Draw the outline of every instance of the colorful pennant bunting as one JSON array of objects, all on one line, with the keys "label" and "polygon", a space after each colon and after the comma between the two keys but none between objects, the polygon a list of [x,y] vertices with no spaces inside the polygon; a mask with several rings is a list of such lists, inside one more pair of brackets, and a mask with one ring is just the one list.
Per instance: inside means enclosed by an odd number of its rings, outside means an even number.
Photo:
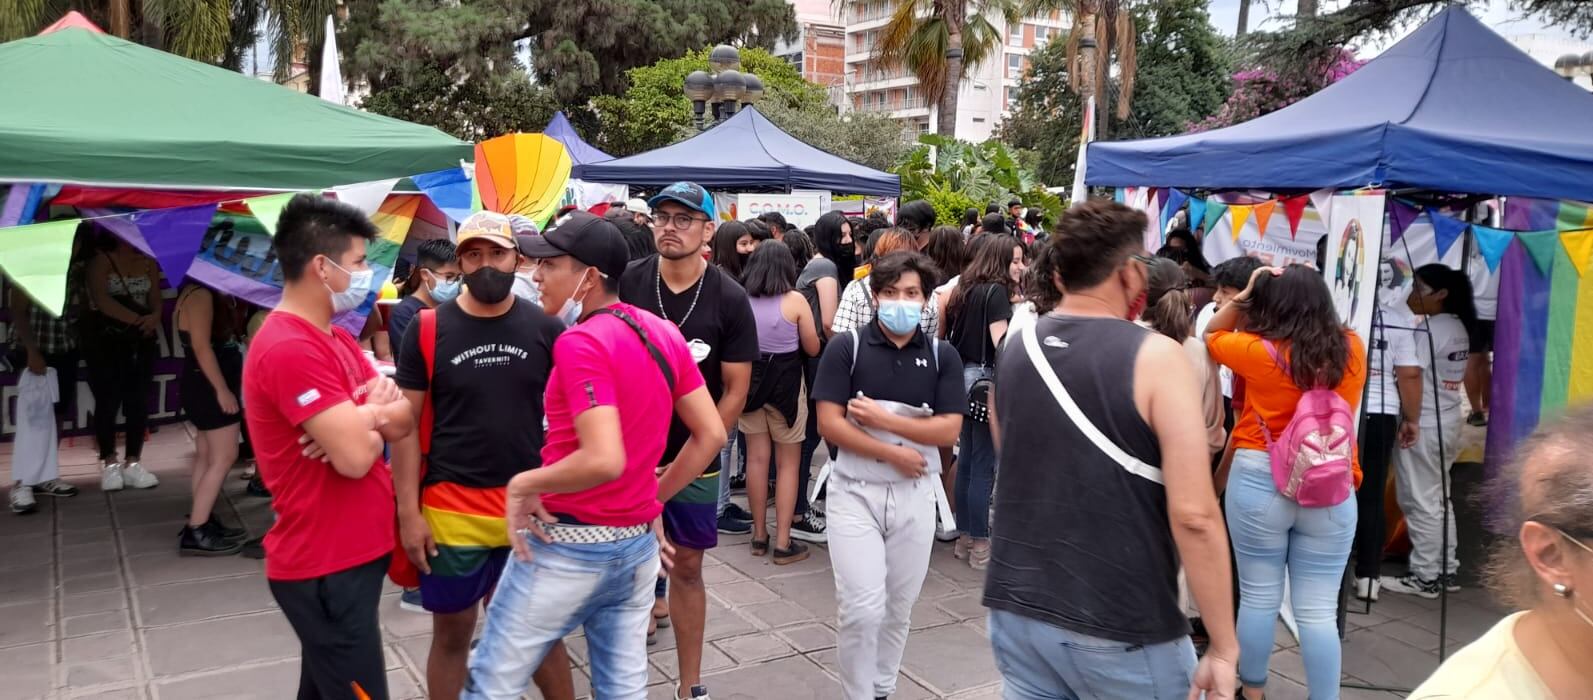
[{"label": "colorful pennant bunting", "polygon": [[1470,224],[1441,214],[1435,209],[1429,207],[1426,212],[1434,229],[1439,259],[1445,257],[1451,247],[1462,235]]},{"label": "colorful pennant bunting", "polygon": [[297,193],[288,192],[247,199],[244,203],[252,214],[257,218],[268,235],[274,236],[277,223],[283,210],[287,204]]},{"label": "colorful pennant bunting", "polygon": [[1579,275],[1585,276],[1590,260],[1593,260],[1593,229],[1562,232],[1559,237],[1566,252]]},{"label": "colorful pennant bunting", "polygon": [[1277,200],[1273,199],[1260,203],[1256,204],[1253,208],[1258,231],[1258,238],[1264,238],[1269,221],[1277,205]]},{"label": "colorful pennant bunting", "polygon": [[1128,188],[1120,187],[1114,189],[1113,197],[1115,202],[1121,204],[1126,201],[1127,191],[1134,188]]},{"label": "colorful pennant bunting", "polygon": [[1532,261],[1542,275],[1548,276],[1557,251],[1560,247],[1558,232],[1553,230],[1545,231],[1516,233],[1516,235],[1523,245]]},{"label": "colorful pennant bunting", "polygon": [[1238,241],[1245,223],[1251,214],[1254,205],[1245,205],[1236,204],[1228,206],[1232,216],[1232,229],[1231,234],[1234,241]]},{"label": "colorful pennant bunting", "polygon": [[1208,232],[1212,231],[1215,226],[1222,218],[1229,208],[1227,204],[1219,200],[1214,198],[1206,200],[1206,207],[1204,216],[1202,220],[1202,226]]},{"label": "colorful pennant bunting", "polygon": [[0,208],[0,227],[32,224],[47,185],[39,184],[15,183],[8,188],[4,204]]},{"label": "colorful pennant bunting", "polygon": [[1415,207],[1395,199],[1389,199],[1388,211],[1390,223],[1390,243],[1398,242],[1405,232],[1421,212]]},{"label": "colorful pennant bunting", "polygon": [[1496,272],[1513,237],[1512,232],[1485,226],[1473,224],[1471,228],[1479,252],[1485,260],[1490,271]]},{"label": "colorful pennant bunting", "polygon": [[81,219],[67,219],[9,228],[0,237],[0,267],[9,279],[20,287],[43,308],[54,316],[62,315],[66,299],[67,275],[70,264],[74,236]]},{"label": "colorful pennant bunting", "polygon": [[1310,202],[1310,196],[1304,195],[1283,198],[1282,202],[1290,230],[1291,240],[1296,237],[1305,208]]},{"label": "colorful pennant bunting", "polygon": [[419,189],[450,219],[457,223],[467,218],[472,212],[473,187],[463,168],[451,168],[443,170],[416,175],[411,178]]},{"label": "colorful pennant bunting", "polygon": [[1207,200],[1202,198],[1194,197],[1189,200],[1189,210],[1188,223],[1191,231],[1197,234],[1197,240],[1202,240],[1206,229],[1204,228],[1205,214],[1207,207]]},{"label": "colorful pennant bunting", "polygon": [[126,217],[139,231],[169,284],[174,287],[180,286],[198,250],[217,208],[217,203],[198,206],[137,212]]},{"label": "colorful pennant bunting", "polygon": [[336,194],[338,200],[352,205],[359,209],[369,217],[374,217],[397,183],[400,178],[393,178],[331,188]]},{"label": "colorful pennant bunting", "polygon": [[1577,203],[1569,201],[1560,201],[1556,223],[1557,228],[1561,230],[1586,228],[1593,225],[1593,208]]},{"label": "colorful pennant bunting", "polygon": [[1160,219],[1162,230],[1165,232],[1171,220],[1189,199],[1185,193],[1175,188],[1168,190],[1167,198],[1162,207]]},{"label": "colorful pennant bunting", "polygon": [[1328,219],[1331,199],[1336,190],[1333,188],[1323,188],[1310,193],[1309,197],[1312,203],[1313,207],[1318,213],[1324,224],[1328,224]]}]

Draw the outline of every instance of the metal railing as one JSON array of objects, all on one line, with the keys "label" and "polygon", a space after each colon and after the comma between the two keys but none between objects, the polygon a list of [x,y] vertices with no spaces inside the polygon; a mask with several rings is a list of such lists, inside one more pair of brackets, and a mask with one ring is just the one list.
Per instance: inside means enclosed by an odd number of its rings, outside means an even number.
[{"label": "metal railing", "polygon": [[927,101],[921,97],[916,98],[887,100],[881,103],[869,100],[865,100],[859,105],[854,106],[854,111],[868,113],[892,112],[896,111],[928,108]]}]

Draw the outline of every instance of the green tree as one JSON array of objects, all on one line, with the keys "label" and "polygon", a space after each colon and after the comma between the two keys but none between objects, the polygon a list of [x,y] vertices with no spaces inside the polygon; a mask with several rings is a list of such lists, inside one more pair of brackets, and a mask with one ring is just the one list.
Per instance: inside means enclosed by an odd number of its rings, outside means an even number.
[{"label": "green tree", "polygon": [[924,199],[936,206],[938,223],[958,224],[966,208],[990,202],[1004,202],[1016,195],[1028,205],[1039,209],[1054,222],[1062,213],[1061,200],[1045,190],[1041,180],[1021,164],[1015,153],[1000,141],[990,140],[977,144],[927,133],[919,138],[920,143],[894,171],[901,177],[903,200]]},{"label": "green tree", "polygon": [[[765,87],[765,93],[757,108],[774,123],[801,140],[867,166],[884,169],[894,165],[906,150],[898,123],[882,115],[849,114],[842,118],[828,101],[826,89],[808,82],[788,62],[756,48],[741,50],[742,71],[757,75]],[[681,89],[685,76],[694,70],[708,70],[707,48],[628,71],[629,88],[621,95],[602,95],[591,101],[602,127],[596,142],[606,151],[620,156],[658,148],[696,135],[690,103]]]},{"label": "green tree", "polygon": [[899,0],[888,23],[882,28],[878,45],[878,58],[888,64],[903,64],[918,80],[928,102],[937,105],[936,133],[948,137],[954,136],[959,88],[965,71],[974,69],[999,52],[1002,42],[1002,32],[992,23],[991,18],[1002,18],[1010,25],[1021,20],[1015,0]]},{"label": "green tree", "polygon": [[[1110,87],[1116,81],[1115,104],[1118,118],[1125,118],[1129,115],[1137,81],[1137,35],[1135,18],[1130,10],[1130,0],[1026,0],[1030,5],[1030,12],[1062,9],[1076,20],[1065,45],[1068,65],[1077,65],[1078,69],[1069,73],[1069,85],[1085,97],[1094,96],[1097,114],[1106,114],[1113,103]],[[1097,118],[1097,133],[1100,138],[1110,138],[1113,123],[1108,119]]]},{"label": "green tree", "polygon": [[1140,138],[1180,134],[1193,124],[1219,111],[1232,89],[1232,69],[1231,52],[1211,24],[1204,0],[1160,0],[1135,9],[1139,30],[1138,85],[1130,113],[1117,121],[1112,133],[1121,138]]},{"label": "green tree", "polygon": [[1002,123],[997,134],[1000,140],[1033,155],[1035,173],[1040,181],[1059,186],[1072,182],[1078,144],[1081,134],[1081,100],[1077,92],[1069,88],[1069,48],[1062,42],[1053,42],[1031,54],[1029,69],[1017,95],[1017,105]]}]

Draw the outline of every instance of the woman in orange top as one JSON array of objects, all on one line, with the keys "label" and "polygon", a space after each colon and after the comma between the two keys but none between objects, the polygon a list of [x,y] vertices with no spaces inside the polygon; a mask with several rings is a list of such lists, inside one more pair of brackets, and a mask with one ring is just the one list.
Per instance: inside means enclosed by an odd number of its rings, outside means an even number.
[{"label": "woman in orange top", "polygon": [[[1303,387],[1322,385],[1333,388],[1353,409],[1359,404],[1366,375],[1364,342],[1341,324],[1325,281],[1316,270],[1298,265],[1285,268],[1259,268],[1246,288],[1216,313],[1208,326],[1207,343],[1212,359],[1229,367],[1246,382],[1245,404],[1236,419],[1231,441],[1236,449],[1226,494],[1228,527],[1238,565],[1241,602],[1237,628],[1241,651],[1238,667],[1245,699],[1262,699],[1273,642],[1274,624],[1282,599],[1286,571],[1311,699],[1338,699],[1341,663],[1339,639],[1335,621],[1337,594],[1354,536],[1358,511],[1354,497],[1327,508],[1306,508],[1276,491],[1261,422],[1274,435],[1280,435],[1291,421]],[[1272,343],[1287,366],[1279,366],[1265,345]],[[1360,480],[1359,466],[1354,466],[1355,482]]]}]

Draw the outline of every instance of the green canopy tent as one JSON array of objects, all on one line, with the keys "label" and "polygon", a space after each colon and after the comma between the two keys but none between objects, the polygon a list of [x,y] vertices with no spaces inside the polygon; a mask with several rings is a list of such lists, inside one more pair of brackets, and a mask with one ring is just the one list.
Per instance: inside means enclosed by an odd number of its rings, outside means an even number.
[{"label": "green canopy tent", "polygon": [[0,44],[0,146],[0,182],[46,182],[118,187],[267,190],[311,190],[441,170],[472,157],[472,146],[434,129],[340,106],[264,81],[136,44],[71,23],[58,31]]}]

